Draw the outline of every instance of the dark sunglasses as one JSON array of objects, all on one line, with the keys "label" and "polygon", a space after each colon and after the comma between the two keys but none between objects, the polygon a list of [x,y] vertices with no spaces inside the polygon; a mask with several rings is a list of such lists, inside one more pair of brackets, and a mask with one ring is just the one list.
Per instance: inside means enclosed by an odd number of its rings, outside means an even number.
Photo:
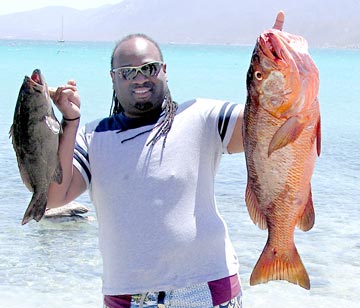
[{"label": "dark sunglasses", "polygon": [[114,73],[118,73],[119,76],[123,79],[127,80],[131,80],[135,79],[138,73],[139,72],[145,76],[146,77],[153,77],[158,75],[163,64],[163,63],[158,61],[154,61],[152,62],[146,63],[140,66],[131,66],[115,68],[111,70]]}]

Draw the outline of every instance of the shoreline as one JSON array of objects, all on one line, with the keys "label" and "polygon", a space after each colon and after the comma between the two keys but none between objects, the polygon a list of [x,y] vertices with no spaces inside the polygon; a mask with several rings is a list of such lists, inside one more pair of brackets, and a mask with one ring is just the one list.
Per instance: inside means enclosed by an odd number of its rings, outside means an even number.
[{"label": "shoreline", "polygon": [[[115,44],[118,40],[68,40],[59,42],[58,40],[45,39],[23,38],[4,38],[0,37],[0,42],[16,42],[50,43],[55,43],[65,47],[67,43],[74,44]],[[254,47],[256,38],[253,43],[229,43],[197,42],[186,42],[178,41],[165,42],[159,41],[159,45],[188,46],[202,46],[219,47],[223,46],[234,47]],[[313,45],[308,43],[310,49],[328,49],[351,50],[360,50],[360,43],[355,44],[351,45],[339,45],[333,44]]]}]

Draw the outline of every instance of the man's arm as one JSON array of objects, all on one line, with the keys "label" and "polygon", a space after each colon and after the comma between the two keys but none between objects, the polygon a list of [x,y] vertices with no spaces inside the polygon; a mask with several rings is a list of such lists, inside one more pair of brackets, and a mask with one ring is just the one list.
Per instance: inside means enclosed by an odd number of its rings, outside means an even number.
[{"label": "man's arm", "polygon": [[51,96],[56,106],[66,119],[77,119],[72,121],[66,120],[62,121],[63,132],[60,137],[58,153],[62,170],[63,177],[62,182],[60,185],[54,182],[50,184],[48,192],[48,202],[47,207],[49,208],[61,206],[66,204],[73,200],[86,190],[86,183],[79,171],[73,166],[73,158],[76,136],[80,120],[80,98],[77,91],[76,85],[74,81],[69,81],[67,85],[50,91]]},{"label": "man's arm", "polygon": [[[243,138],[242,134],[243,114],[243,110],[239,115],[231,138],[229,144],[227,148],[229,153],[236,153],[243,152]],[[281,30],[283,29],[283,27],[285,16],[283,11],[279,11],[277,15],[276,20],[273,26],[274,29]]]}]

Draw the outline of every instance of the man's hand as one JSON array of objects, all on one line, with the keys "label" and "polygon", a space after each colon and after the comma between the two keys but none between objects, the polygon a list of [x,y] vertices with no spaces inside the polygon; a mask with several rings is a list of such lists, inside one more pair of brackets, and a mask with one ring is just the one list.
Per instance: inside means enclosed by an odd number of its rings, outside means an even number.
[{"label": "man's hand", "polygon": [[274,29],[281,30],[283,29],[284,19],[285,19],[285,15],[283,11],[279,11],[277,15],[276,20],[273,26]]},{"label": "man's hand", "polygon": [[73,80],[69,80],[65,86],[60,86],[57,88],[49,88],[50,95],[55,104],[61,113],[62,113],[64,118],[72,119],[80,117],[80,97],[77,91],[76,82]]}]

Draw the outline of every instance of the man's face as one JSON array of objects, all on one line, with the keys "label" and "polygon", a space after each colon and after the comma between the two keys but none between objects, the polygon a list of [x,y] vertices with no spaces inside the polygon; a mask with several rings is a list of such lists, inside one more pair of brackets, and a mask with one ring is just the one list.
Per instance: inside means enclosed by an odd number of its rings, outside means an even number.
[{"label": "man's face", "polygon": [[[146,76],[139,70],[135,76],[129,74],[130,79],[128,81],[120,69],[110,73],[113,81],[113,86],[118,99],[124,110],[127,117],[140,117],[149,115],[160,112],[164,97],[164,90],[167,86],[166,81],[166,65],[162,64],[157,74],[153,76]],[[132,67],[138,67],[147,63],[156,62],[161,62],[161,57],[158,50],[154,44],[143,38],[136,37],[128,40],[120,44],[115,51],[113,61],[113,68]]]}]

